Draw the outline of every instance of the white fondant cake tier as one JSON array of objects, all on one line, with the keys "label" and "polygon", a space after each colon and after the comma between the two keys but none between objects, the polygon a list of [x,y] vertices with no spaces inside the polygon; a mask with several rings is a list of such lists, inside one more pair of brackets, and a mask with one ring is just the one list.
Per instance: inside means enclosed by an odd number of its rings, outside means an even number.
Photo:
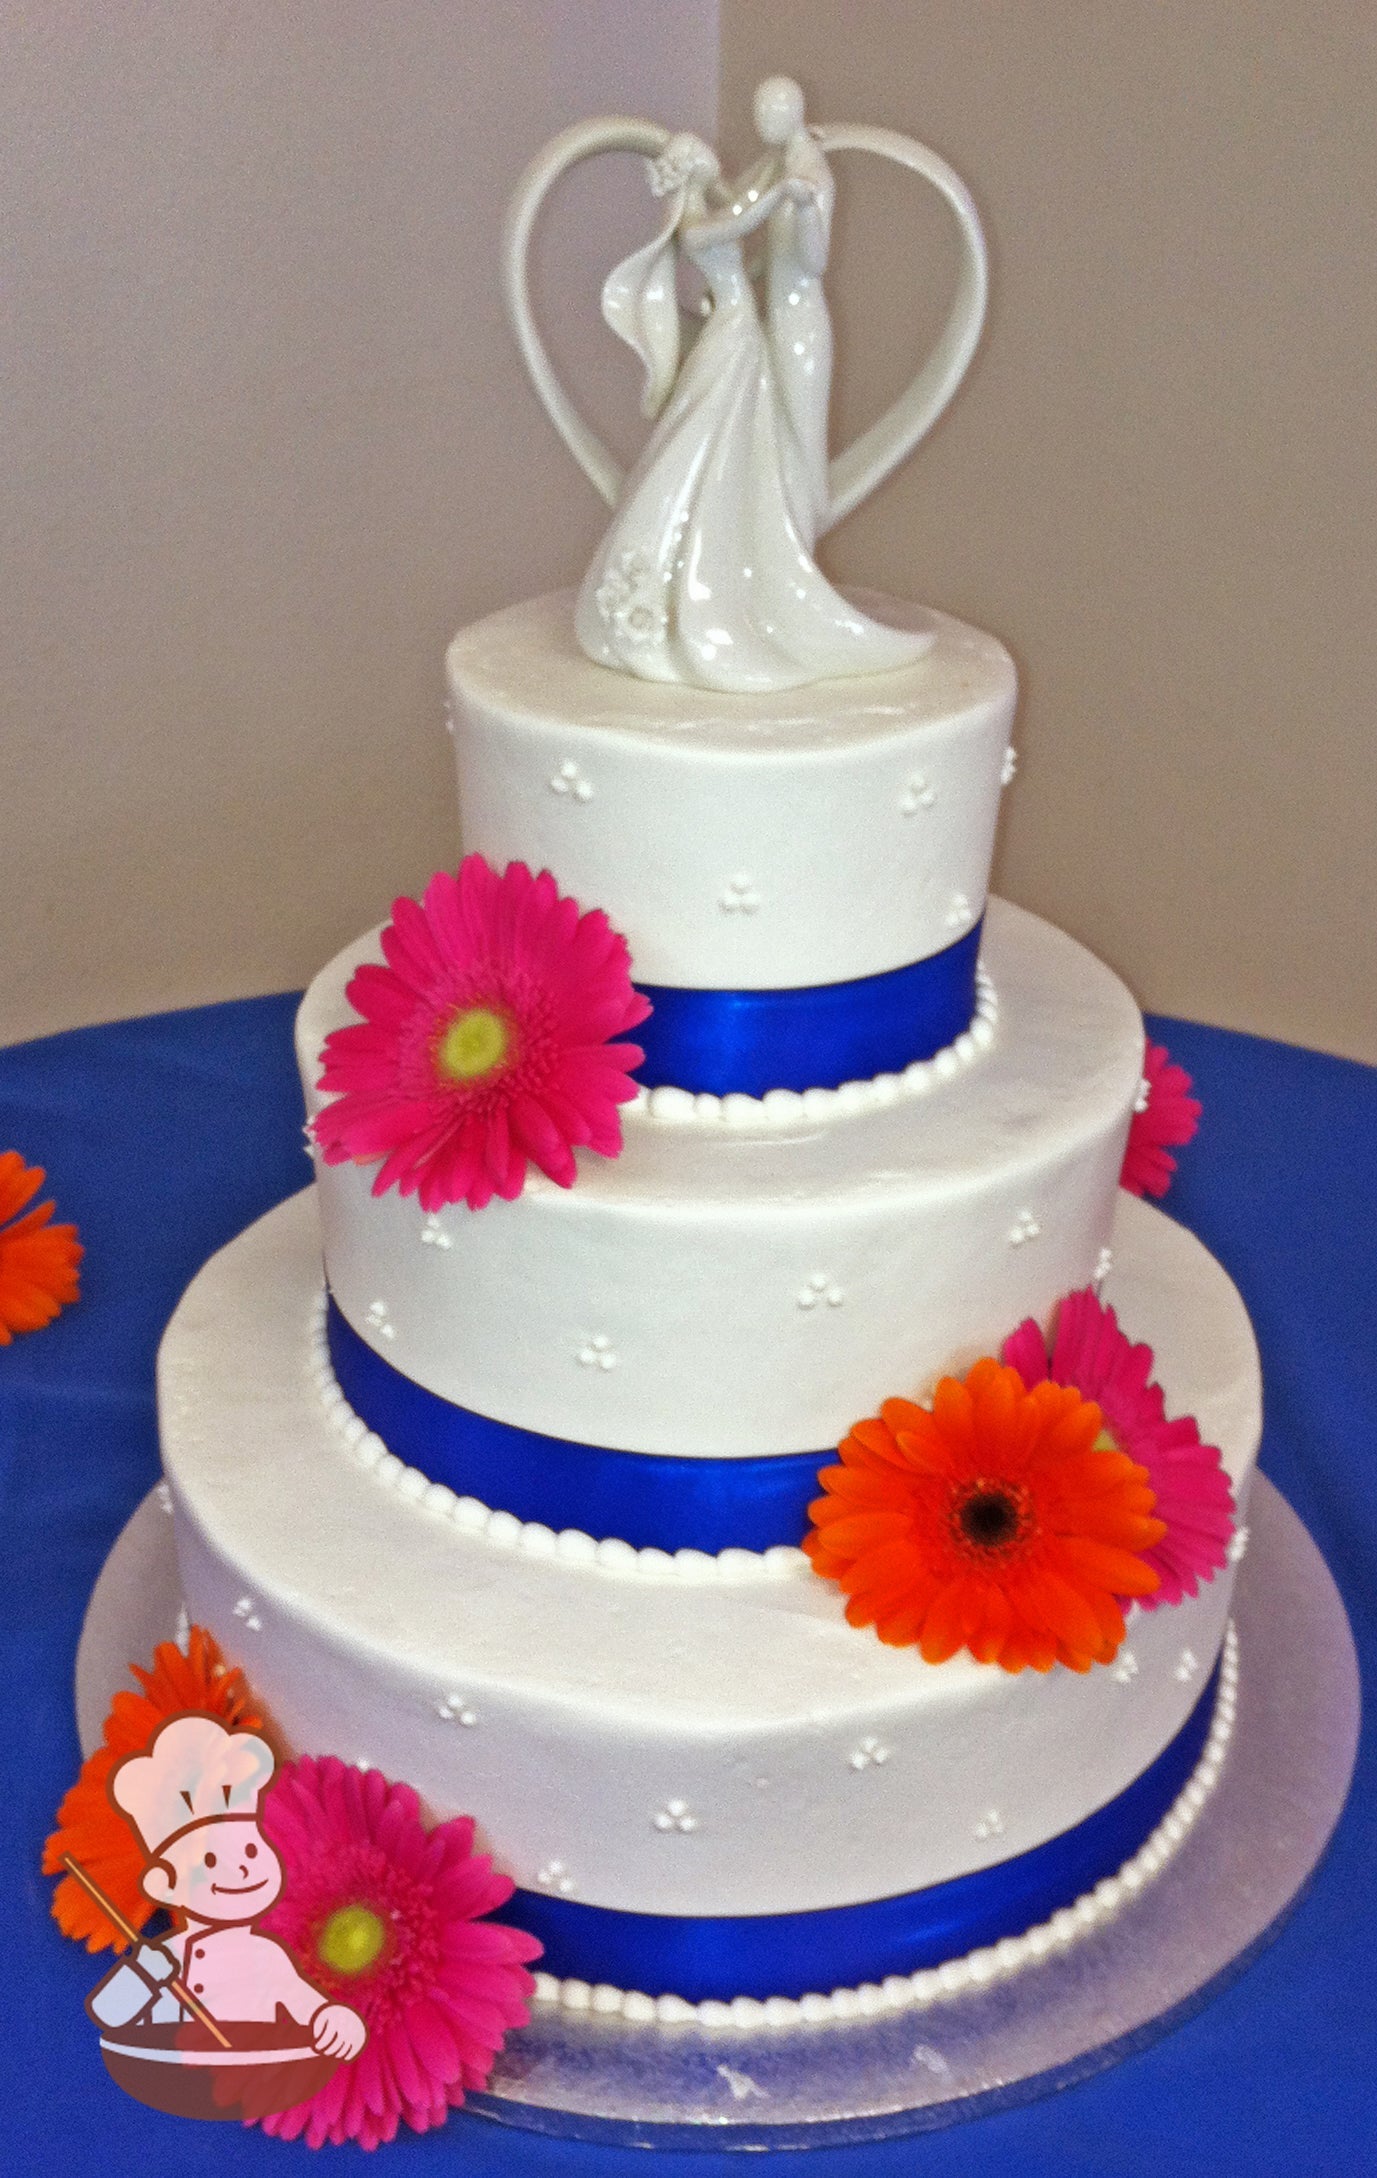
[{"label": "white fondant cake tier", "polygon": [[812,1992],[796,2000],[775,1995],[763,2001],[748,1997],[692,2003],[672,1994],[655,1997],[536,1970],[535,2001],[541,2005],[641,2022],[722,2027],[785,2029],[929,2007],[1020,1973],[1104,1926],[1160,1873],[1183,1844],[1218,1783],[1234,1731],[1239,1673],[1237,1632],[1231,1621],[1225,1632],[1209,1732],[1196,1767],[1161,1822],[1115,1872],[1040,1922],[993,1944],[951,1956],[937,1966],[885,1977],[883,1982]]},{"label": "white fondant cake tier", "polygon": [[[321,1279],[315,1200],[310,1190],[271,1213],[207,1264],[180,1304],[160,1353],[160,1415],[186,1604],[243,1667],[289,1745],[371,1763],[412,1783],[436,1815],[477,1810],[483,1842],[520,1885],[606,1906],[676,1915],[788,1912],[891,1896],[1006,1859],[1060,1833],[1123,1790],[1174,1736],[1200,1694],[1225,1629],[1232,1567],[1180,1607],[1135,1615],[1115,1666],[1012,1676],[961,1655],[936,1668],[845,1624],[840,1593],[807,1570],[698,1585],[513,1551],[454,1522],[447,1493],[404,1494],[359,1462],[329,1424],[310,1373],[310,1331]],[[1197,1242],[1158,1212],[1120,1195],[1108,1292],[1133,1336],[1151,1341],[1171,1410],[1193,1412],[1241,1490],[1253,1466],[1259,1431],[1259,1381],[1252,1332],[1231,1282]]]},{"label": "white fondant cake tier", "polygon": [[[521,1197],[472,1213],[460,1204],[431,1219],[394,1191],[375,1198],[369,1168],[318,1168],[328,1282],[347,1321],[392,1367],[441,1397],[506,1423],[577,1442],[638,1452],[720,1456],[803,1452],[835,1444],[851,1423],[893,1392],[922,1393],[939,1374],[965,1365],[1094,1275],[1109,1234],[1127,1129],[1142,1070],[1142,1024],[1134,1003],[1111,972],[1060,931],[1005,903],[991,902],[984,957],[1000,1003],[993,1043],[927,1095],[817,1118],[796,1098],[779,1126],[739,1131],[669,1127],[648,1112],[628,1111],[619,1159],[580,1152],[577,1184],[565,1191],[533,1172]],[[312,1111],[324,1036],[352,1016],[343,993],[354,967],[377,951],[370,937],[341,954],[311,985],[298,1015],[298,1058]]]},{"label": "white fondant cake tier", "polygon": [[464,851],[480,851],[499,869],[512,859],[550,870],[585,907],[601,907],[629,940],[638,982],[702,988],[784,988],[841,982],[901,967],[946,949],[979,917],[984,904],[1017,683],[1013,663],[996,639],[943,615],[863,593],[857,602],[896,625],[933,627],[936,641],[921,662],[900,670],[764,695],[728,695],[649,682],[590,663],[574,640],[572,591],[525,602],[463,630],[448,652]]}]

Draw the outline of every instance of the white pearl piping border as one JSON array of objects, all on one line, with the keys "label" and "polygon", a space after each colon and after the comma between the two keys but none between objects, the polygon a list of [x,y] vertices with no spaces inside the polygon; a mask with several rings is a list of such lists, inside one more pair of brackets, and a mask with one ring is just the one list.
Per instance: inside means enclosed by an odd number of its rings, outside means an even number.
[{"label": "white pearl piping border", "polygon": [[977,1005],[969,1028],[928,1060],[916,1061],[900,1073],[883,1073],[870,1079],[847,1082],[835,1088],[773,1089],[763,1095],[696,1093],[670,1085],[640,1090],[623,1112],[651,1121],[676,1126],[724,1126],[730,1129],[764,1131],[796,1126],[800,1121],[825,1121],[881,1108],[928,1092],[959,1074],[995,1042],[998,1002],[994,984],[982,965],[977,967]]},{"label": "white pearl piping border", "polygon": [[1192,1776],[1151,1836],[1119,1870],[1046,1921],[1023,1933],[914,1974],[800,1998],[709,2000],[694,2004],[673,1995],[658,1997],[536,1973],[534,2001],[540,2006],[618,2017],[630,2023],[689,2024],[712,2028],[783,2028],[868,2018],[925,2007],[1004,1979],[1079,1939],[1111,1918],[1157,1874],[1181,1846],[1218,1781],[1236,1718],[1239,1644],[1232,1620],[1226,1629],[1210,1733]]},{"label": "white pearl piping border", "polygon": [[811,1569],[804,1553],[793,1546],[775,1545],[763,1553],[731,1547],[715,1555],[688,1548],[671,1553],[652,1547],[639,1548],[619,1538],[598,1539],[573,1528],[557,1532],[538,1522],[522,1522],[512,1513],[491,1509],[474,1497],[462,1497],[401,1460],[352,1408],[334,1376],[326,1333],[327,1297],[323,1289],[314,1300],[310,1330],[310,1372],[330,1423],[360,1464],[400,1497],[498,1547],[513,1549],[535,1558],[585,1566],[614,1577],[680,1581],[694,1584],[794,1577]]}]

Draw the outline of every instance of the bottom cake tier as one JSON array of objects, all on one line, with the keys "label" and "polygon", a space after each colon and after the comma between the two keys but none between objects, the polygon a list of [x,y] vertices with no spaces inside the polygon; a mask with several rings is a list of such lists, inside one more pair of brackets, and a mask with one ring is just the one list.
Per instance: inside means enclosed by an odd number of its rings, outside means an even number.
[{"label": "bottom cake tier", "polygon": [[[923,1972],[1076,1911],[1084,1925],[1151,1873],[1218,1771],[1232,1711],[1234,1662],[1224,1646],[1233,1563],[1179,1607],[1136,1612],[1112,1666],[1011,1675],[960,1655],[937,1667],[845,1624],[840,1595],[796,1551],[639,1554],[484,1516],[400,1463],[322,1397],[319,1379],[320,1256],[314,1196],[309,1190],[268,1215],[205,1266],[172,1319],[159,1361],[161,1422],[185,1607],[244,1669],[287,1747],[372,1765],[413,1785],[434,1815],[473,1814],[481,1842],[519,1887],[507,1916],[543,1938],[548,1974],[577,2002],[594,1986],[689,2003],[800,1997]],[[1205,1249],[1159,1212],[1121,1196],[1107,1293],[1131,1336],[1151,1343],[1170,1412],[1192,1414],[1223,1455],[1243,1518],[1261,1422],[1256,1347],[1238,1294]]]}]

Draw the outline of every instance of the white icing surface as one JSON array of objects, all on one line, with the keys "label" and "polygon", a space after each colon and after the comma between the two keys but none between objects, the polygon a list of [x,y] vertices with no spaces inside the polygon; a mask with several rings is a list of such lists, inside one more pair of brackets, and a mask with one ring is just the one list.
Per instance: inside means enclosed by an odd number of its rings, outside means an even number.
[{"label": "white icing surface", "polygon": [[694,2024],[704,2027],[793,2027],[923,2008],[1014,1974],[1065,1948],[1118,1914],[1168,1863],[1183,1844],[1218,1780],[1233,1732],[1237,1709],[1238,1641],[1232,1623],[1226,1630],[1209,1735],[1192,1775],[1154,1831],[1117,1871],[1042,1922],[1019,1934],[908,1975],[890,1975],[882,1982],[789,1998],[708,2000],[694,2004],[671,1993],[658,1997],[536,1971],[535,2003],[577,2012],[619,2017],[633,2023]]},{"label": "white icing surface", "polygon": [[[579,1179],[569,1191],[532,1174],[521,1197],[472,1213],[459,1204],[428,1223],[413,1198],[371,1194],[372,1172],[355,1165],[318,1168],[328,1281],[348,1322],[388,1362],[435,1393],[493,1418],[580,1443],[681,1456],[798,1452],[829,1446],[886,1395],[925,1393],[937,1375],[976,1360],[1030,1314],[1046,1319],[1058,1297],[1088,1282],[1109,1236],[1127,1127],[1143,1061],[1141,1016],[1111,971],[1052,926],[997,900],[990,905],[984,954],[1001,1003],[995,1044],[937,1093],[853,1111],[840,1098],[820,1114],[803,1098],[769,1129],[676,1128],[628,1107],[619,1159],[579,1153]],[[354,967],[376,949],[366,938],[338,957],[311,985],[297,1017],[298,1059],[312,1110],[325,1034],[353,1016],[343,994]],[[842,1306],[799,1307],[796,1297],[817,1277],[846,1296]],[[580,1355],[594,1338],[606,1339],[615,1367],[580,1366]]]},{"label": "white icing surface", "polygon": [[[205,1266],[182,1301],[160,1353],[160,1415],[186,1605],[245,1666],[288,1745],[358,1759],[412,1783],[436,1815],[476,1812],[486,1848],[526,1888],[557,1865],[568,1896],[636,1911],[722,1914],[800,1910],[893,1895],[1001,1860],[1053,1836],[1123,1789],[1181,1727],[1200,1685],[1178,1675],[1187,1649],[1207,1671],[1224,1633],[1232,1569],[1178,1608],[1134,1614],[1129,1643],[1137,1671],[1008,1675],[960,1656],[937,1668],[845,1625],[839,1591],[816,1578],[606,1581],[585,1564],[498,1547],[417,1496],[385,1489],[348,1454],[322,1409],[303,1334],[321,1277],[314,1195],[309,1190],[264,1218]],[[1193,1239],[1149,1206],[1120,1195],[1108,1292],[1133,1336],[1151,1341],[1172,1411],[1192,1411],[1240,1485],[1251,1471],[1260,1425],[1256,1352],[1242,1304],[1222,1271]],[[462,1731],[440,1709],[457,1700],[477,1721]],[[1001,1834],[974,1834],[989,1809],[1000,1811]],[[235,1609],[245,1597],[259,1628],[250,1633]]]},{"label": "white icing surface", "polygon": [[859,593],[857,602],[896,625],[935,627],[933,649],[915,666],[766,695],[729,695],[645,682],[591,663],[576,645],[570,591],[532,600],[484,619],[456,636],[448,654],[464,851],[482,851],[499,869],[514,858],[549,870],[584,907],[601,907],[630,941],[638,981],[706,988],[771,988],[833,983],[896,968],[944,949],[979,914],[986,890],[1017,679],[1009,655],[993,637],[915,607]]}]

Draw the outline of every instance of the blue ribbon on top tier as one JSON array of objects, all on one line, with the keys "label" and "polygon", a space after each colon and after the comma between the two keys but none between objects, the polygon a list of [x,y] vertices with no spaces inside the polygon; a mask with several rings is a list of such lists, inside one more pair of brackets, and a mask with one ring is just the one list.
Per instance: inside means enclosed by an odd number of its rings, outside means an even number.
[{"label": "blue ribbon on top tier", "polygon": [[674,1086],[696,1093],[764,1095],[771,1089],[831,1088],[903,1070],[945,1048],[969,1027],[974,1015],[981,922],[936,955],[896,969],[839,983],[782,989],[722,990],[636,984],[655,1010],[634,1032],[646,1055],[636,1077],[644,1087]]},{"label": "blue ribbon on top tier", "polygon": [[336,1380],[353,1410],[400,1460],[457,1493],[528,1522],[622,1539],[638,1548],[695,1549],[713,1554],[730,1547],[761,1551],[780,1544],[798,1545],[809,1526],[807,1506],[818,1494],[817,1471],[835,1458],[834,1448],[784,1455],[703,1458],[634,1452],[586,1445],[504,1423],[442,1398],[408,1378],[374,1351],[349,1324],[331,1296],[326,1333]]}]

